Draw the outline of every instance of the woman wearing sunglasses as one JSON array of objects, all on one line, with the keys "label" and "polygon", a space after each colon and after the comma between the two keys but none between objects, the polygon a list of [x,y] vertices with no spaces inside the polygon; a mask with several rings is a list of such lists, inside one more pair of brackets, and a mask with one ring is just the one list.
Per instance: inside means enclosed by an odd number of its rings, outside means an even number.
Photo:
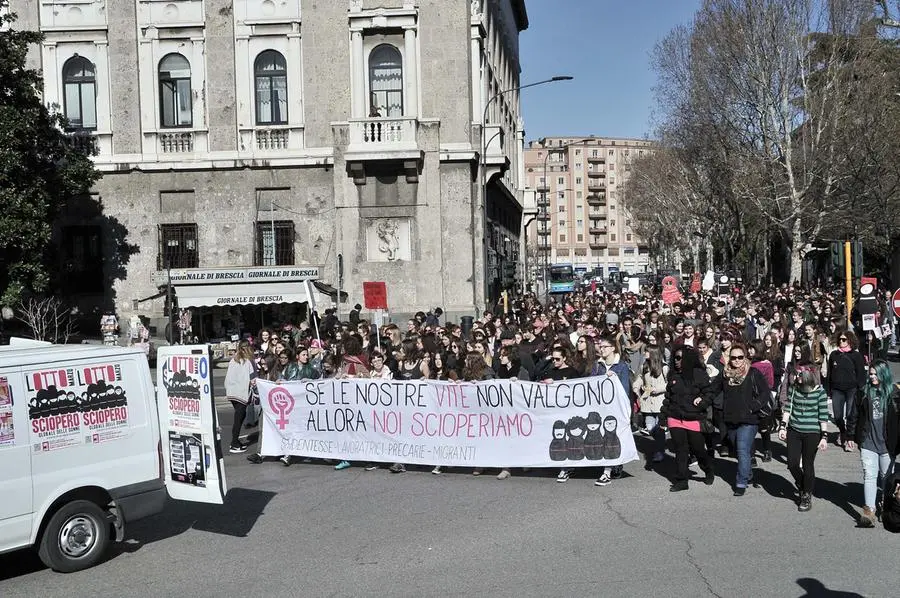
[{"label": "woman wearing sunglasses", "polygon": [[833,419],[840,433],[836,443],[849,453],[850,449],[846,444],[846,440],[852,440],[852,431],[848,430],[844,420],[855,408],[855,400],[857,395],[866,385],[866,370],[862,356],[857,349],[857,338],[850,330],[839,332],[836,339],[837,348],[829,354],[827,366],[827,385],[829,389],[833,412]]},{"label": "woman wearing sunglasses", "polygon": [[868,380],[855,409],[848,414],[847,426],[848,434],[853,434],[853,439],[848,439],[847,444],[851,450],[859,447],[864,476],[864,493],[865,503],[862,514],[858,522],[860,527],[873,527],[882,501],[878,500],[879,476],[885,482],[891,473],[898,450],[898,428],[900,428],[900,409],[898,409],[898,394],[889,365],[885,361],[875,361],[868,369]]},{"label": "woman wearing sunglasses", "polygon": [[725,379],[723,387],[723,419],[726,426],[728,438],[736,453],[738,462],[737,473],[734,488],[734,496],[743,496],[752,478],[752,463],[753,445],[759,426],[760,412],[770,399],[770,390],[764,375],[751,366],[747,349],[743,343],[734,342],[728,354],[728,362],[725,368]]}]

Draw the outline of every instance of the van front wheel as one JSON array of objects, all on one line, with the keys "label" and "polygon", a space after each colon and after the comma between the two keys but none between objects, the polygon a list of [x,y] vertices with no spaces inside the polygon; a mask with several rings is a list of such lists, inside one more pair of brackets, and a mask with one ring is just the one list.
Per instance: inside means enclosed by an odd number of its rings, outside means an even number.
[{"label": "van front wheel", "polygon": [[61,507],[51,518],[41,538],[38,553],[43,563],[55,571],[67,573],[88,568],[98,563],[105,553],[110,541],[109,525],[105,512],[95,503],[84,500],[76,500]]}]

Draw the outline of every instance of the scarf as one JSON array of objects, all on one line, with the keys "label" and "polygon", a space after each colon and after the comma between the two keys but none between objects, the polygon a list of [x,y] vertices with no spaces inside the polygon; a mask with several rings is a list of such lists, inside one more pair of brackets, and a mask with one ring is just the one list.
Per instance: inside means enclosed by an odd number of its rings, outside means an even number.
[{"label": "scarf", "polygon": [[750,362],[745,358],[742,366],[736,368],[731,366],[729,360],[729,365],[727,365],[724,372],[730,386],[738,386],[742,384],[749,373],[750,367]]}]

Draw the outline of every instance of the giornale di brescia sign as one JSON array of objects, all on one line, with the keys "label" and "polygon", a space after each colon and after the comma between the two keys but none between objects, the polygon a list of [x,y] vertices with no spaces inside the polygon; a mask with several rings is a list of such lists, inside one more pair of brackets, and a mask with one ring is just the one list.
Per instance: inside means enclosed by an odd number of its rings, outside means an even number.
[{"label": "giornale di brescia sign", "polygon": [[172,284],[180,285],[201,284],[218,284],[260,282],[295,282],[309,280],[315,280],[320,278],[320,267],[302,265],[298,266],[253,267],[177,269],[158,271],[153,274],[153,281],[157,284],[166,284],[170,275]]}]

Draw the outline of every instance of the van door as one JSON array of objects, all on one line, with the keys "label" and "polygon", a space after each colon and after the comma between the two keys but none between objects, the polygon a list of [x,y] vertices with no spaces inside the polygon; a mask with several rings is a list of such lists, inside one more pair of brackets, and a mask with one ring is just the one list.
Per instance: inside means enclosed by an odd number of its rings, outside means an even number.
[{"label": "van door", "polygon": [[21,381],[21,370],[11,369],[0,372],[0,498],[0,552],[26,546],[31,540],[33,509],[33,496],[28,412]]},{"label": "van door", "polygon": [[161,447],[163,460],[163,477],[170,497],[181,500],[222,504],[227,490],[214,396],[211,353],[207,345],[162,346],[157,353],[157,398]]}]

